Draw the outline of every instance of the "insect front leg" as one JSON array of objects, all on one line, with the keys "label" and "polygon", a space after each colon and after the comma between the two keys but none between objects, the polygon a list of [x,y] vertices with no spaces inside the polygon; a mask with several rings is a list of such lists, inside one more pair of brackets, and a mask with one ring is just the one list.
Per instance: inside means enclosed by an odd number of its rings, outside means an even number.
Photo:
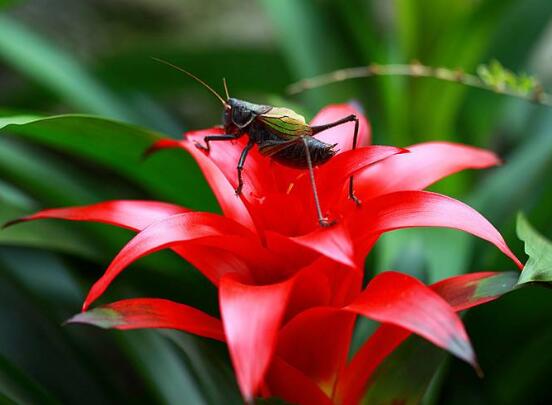
[{"label": "insect front leg", "polygon": [[210,151],[210,147],[209,142],[214,141],[228,141],[235,140],[242,136],[241,132],[240,134],[235,134],[213,135],[209,135],[204,137],[203,140],[205,144],[206,145],[202,145],[198,142],[194,142],[194,143],[197,148],[202,150],[208,152]]},{"label": "insect front leg", "polygon": [[246,158],[248,154],[251,149],[255,144],[255,141],[251,139],[242,151],[237,167],[238,181],[238,185],[235,191],[236,195],[240,195],[242,190],[243,184],[242,173]]},{"label": "insect front leg", "polygon": [[314,174],[313,166],[309,149],[307,138],[301,135],[301,139],[304,145],[309,173],[309,176],[313,193],[317,215],[320,226],[324,227],[328,227],[333,225],[336,221],[330,221],[323,216],[318,195]]},{"label": "insect front leg", "polygon": [[[313,135],[314,135],[328,129],[350,122],[354,121],[355,125],[353,139],[352,150],[356,149],[358,137],[359,127],[359,120],[357,116],[353,114],[348,116],[331,123],[315,126],[311,127]],[[356,196],[354,192],[353,180],[353,176],[350,176],[349,181],[349,192],[348,190],[349,198],[357,205],[361,205],[361,201]]]}]

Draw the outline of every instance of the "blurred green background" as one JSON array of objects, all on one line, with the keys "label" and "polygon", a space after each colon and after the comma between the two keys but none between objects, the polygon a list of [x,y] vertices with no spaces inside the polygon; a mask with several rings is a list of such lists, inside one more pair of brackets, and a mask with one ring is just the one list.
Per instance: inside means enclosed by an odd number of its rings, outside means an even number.
[{"label": "blurred green background", "polygon": [[[354,100],[363,106],[372,123],[374,143],[404,146],[433,139],[453,141],[493,149],[505,160],[502,168],[457,174],[431,188],[470,203],[494,223],[520,257],[525,257],[514,232],[515,213],[522,209],[545,236],[552,237],[552,110],[519,100],[432,79],[393,77],[346,81],[289,98],[284,89],[290,82],[339,68],[376,63],[407,63],[412,60],[474,72],[478,65],[496,59],[510,69],[535,74],[547,88],[552,88],[552,4],[551,0],[135,0],[0,0],[0,127],[37,116],[71,113],[94,114],[145,128],[115,126],[104,120],[74,117],[0,129],[0,223],[41,208],[91,203],[111,199],[151,198],[176,202],[198,209],[217,211],[216,203],[191,158],[176,150],[141,163],[139,154],[159,133],[177,137],[185,130],[218,124],[222,113],[216,100],[189,78],[150,59],[154,55],[187,68],[220,90],[222,76],[228,79],[231,94],[248,100],[289,106],[310,117],[323,105]],[[224,346],[181,333],[104,331],[84,326],[60,326],[63,321],[79,310],[85,292],[132,233],[99,225],[46,221],[22,225],[0,232],[0,403],[145,403],[200,404],[241,403]],[[552,397],[548,381],[552,371],[552,292],[536,288],[515,292],[494,303],[473,310],[464,317],[486,377],[480,380],[469,367],[450,357],[441,362],[423,402],[429,404],[508,404],[551,403]],[[391,268],[413,274],[428,283],[468,271],[511,270],[513,266],[490,246],[458,232],[426,229],[395,232],[382,239],[366,264],[369,273]],[[104,302],[128,296],[166,297],[217,314],[216,291],[198,272],[166,251],[140,261],[111,287]],[[400,378],[416,381],[417,372]],[[362,324],[357,338],[366,335]],[[424,392],[428,378],[419,385]]]}]

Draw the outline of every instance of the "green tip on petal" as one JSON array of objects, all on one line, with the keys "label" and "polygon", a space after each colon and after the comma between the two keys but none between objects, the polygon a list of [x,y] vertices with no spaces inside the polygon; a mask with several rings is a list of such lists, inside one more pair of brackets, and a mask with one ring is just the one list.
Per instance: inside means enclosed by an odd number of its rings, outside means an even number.
[{"label": "green tip on petal", "polygon": [[124,320],[122,316],[115,310],[107,308],[98,308],[88,311],[79,313],[64,322],[64,325],[68,324],[77,323],[87,324],[96,326],[105,329],[117,328],[117,327],[122,325]]},{"label": "green tip on petal", "polygon": [[12,220],[8,221],[1,225],[0,229],[5,229],[12,226],[22,222],[26,221],[26,217],[22,217],[24,218],[19,218]]}]

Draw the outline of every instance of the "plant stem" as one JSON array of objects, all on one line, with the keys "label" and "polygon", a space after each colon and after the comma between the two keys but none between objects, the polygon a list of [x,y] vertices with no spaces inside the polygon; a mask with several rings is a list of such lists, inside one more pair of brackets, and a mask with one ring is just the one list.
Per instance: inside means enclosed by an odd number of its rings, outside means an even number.
[{"label": "plant stem", "polygon": [[486,83],[477,75],[465,73],[462,69],[451,69],[440,67],[435,68],[417,63],[409,64],[389,64],[385,65],[375,64],[365,66],[341,69],[332,72],[296,82],[287,87],[288,94],[297,94],[307,90],[346,80],[379,76],[393,76],[426,77],[465,85],[471,87],[477,88],[499,94],[502,94],[522,99],[542,106],[552,107],[552,95],[545,93],[541,85],[537,84],[532,91],[528,92],[519,91],[502,86],[494,86]]}]

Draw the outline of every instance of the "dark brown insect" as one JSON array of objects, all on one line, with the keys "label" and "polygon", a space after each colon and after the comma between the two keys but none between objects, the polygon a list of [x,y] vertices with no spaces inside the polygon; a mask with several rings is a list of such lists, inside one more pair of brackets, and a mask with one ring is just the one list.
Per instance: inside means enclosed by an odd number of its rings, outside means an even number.
[{"label": "dark brown insect", "polygon": [[[336,154],[336,144],[329,144],[316,139],[314,135],[326,130],[348,122],[355,122],[353,138],[353,149],[356,148],[359,126],[359,119],[354,115],[350,115],[331,123],[314,126],[307,125],[305,118],[290,109],[256,104],[234,98],[230,98],[225,79],[224,84],[226,95],[226,101],[205,82],[189,72],[168,62],[154,58],[158,61],[166,64],[188,75],[200,83],[219,99],[224,108],[224,114],[223,123],[225,134],[219,135],[211,135],[204,137],[204,145],[196,143],[197,147],[208,153],[210,149],[210,141],[228,141],[235,140],[245,135],[249,136],[249,141],[243,150],[237,165],[238,186],[235,191],[238,196],[241,192],[243,185],[242,173],[248,153],[257,144],[260,153],[277,161],[281,164],[297,168],[308,168],[318,219],[321,226],[329,226],[334,223],[323,216],[318,196],[314,174],[313,167],[324,163]],[[349,182],[349,197],[357,204],[361,203],[354,194],[352,175]]]}]

